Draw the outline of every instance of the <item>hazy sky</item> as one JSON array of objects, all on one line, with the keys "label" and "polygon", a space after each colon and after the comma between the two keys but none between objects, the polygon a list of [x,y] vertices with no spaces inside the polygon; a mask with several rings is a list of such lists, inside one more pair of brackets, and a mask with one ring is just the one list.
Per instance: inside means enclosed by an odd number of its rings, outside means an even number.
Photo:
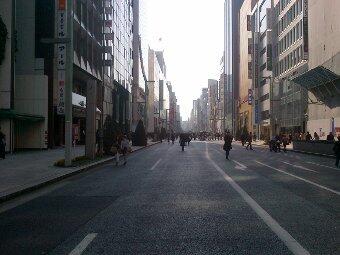
[{"label": "hazy sky", "polygon": [[[198,98],[202,88],[207,86],[208,78],[219,79],[220,71],[220,63],[223,53],[223,40],[224,0],[139,0],[148,2],[148,32],[151,37],[152,34],[151,46],[157,49],[162,48],[164,52],[167,69],[167,77],[172,83],[176,93],[181,109],[183,120],[185,120],[190,116],[190,112],[192,108],[192,100]],[[160,45],[158,38],[162,38]]]}]

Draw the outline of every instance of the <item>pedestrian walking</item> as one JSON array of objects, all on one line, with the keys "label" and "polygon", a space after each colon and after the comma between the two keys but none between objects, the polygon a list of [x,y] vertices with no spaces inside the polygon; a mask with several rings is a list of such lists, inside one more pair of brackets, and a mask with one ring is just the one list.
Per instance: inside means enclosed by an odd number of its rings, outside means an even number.
[{"label": "pedestrian walking", "polygon": [[127,155],[129,151],[130,145],[126,135],[124,135],[121,143],[121,148],[124,161],[124,165],[128,164],[127,163]]},{"label": "pedestrian walking", "polygon": [[289,140],[286,135],[283,135],[282,139],[283,149],[283,150],[286,154],[287,150],[286,148],[289,143]]},{"label": "pedestrian walking", "polygon": [[0,126],[0,158],[5,159],[5,152],[6,142],[6,138],[4,133],[2,133],[1,128]]},{"label": "pedestrian walking", "polygon": [[336,157],[335,167],[336,166],[338,168],[340,168],[340,134],[338,137],[338,141],[335,142],[333,149],[334,153]]},{"label": "pedestrian walking", "polygon": [[121,147],[121,141],[122,141],[121,137],[118,136],[114,145],[115,151],[114,149],[113,153],[115,156],[115,161],[116,166],[118,166],[120,157]]},{"label": "pedestrian walking", "polygon": [[173,133],[171,136],[172,144],[174,144],[175,139],[175,135]]},{"label": "pedestrian walking", "polygon": [[275,139],[276,147],[277,151],[275,152],[281,152],[281,137],[278,135],[276,135]]},{"label": "pedestrian walking", "polygon": [[185,143],[186,145],[186,140],[183,134],[181,134],[180,137],[179,143],[182,148],[182,151],[184,151]]},{"label": "pedestrian walking", "polygon": [[230,151],[232,148],[232,142],[233,138],[229,131],[228,130],[225,134],[224,139],[223,151],[224,149],[226,153],[226,159],[229,160],[229,155]]},{"label": "pedestrian walking", "polygon": [[251,149],[249,150],[253,150],[252,145],[253,135],[252,137],[252,132],[250,132],[247,138],[247,141],[248,143],[246,147],[247,151],[249,147]]}]

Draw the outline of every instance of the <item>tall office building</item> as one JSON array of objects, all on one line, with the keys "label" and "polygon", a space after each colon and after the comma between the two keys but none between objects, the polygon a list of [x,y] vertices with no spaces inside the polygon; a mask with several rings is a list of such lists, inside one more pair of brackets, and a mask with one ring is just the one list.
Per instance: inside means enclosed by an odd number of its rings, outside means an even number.
[{"label": "tall office building", "polygon": [[274,124],[271,118],[271,102],[273,102],[273,97],[271,93],[272,87],[272,46],[273,42],[272,29],[272,0],[260,0],[252,7],[252,19],[251,23],[252,31],[252,79],[254,94],[253,121],[254,125],[253,129],[254,131],[260,139],[269,139],[271,135],[271,128]]},{"label": "tall office building", "polygon": [[[101,87],[103,76],[103,1],[77,0],[73,2],[73,19],[69,21],[65,20],[66,13],[64,1],[58,0],[34,0],[30,1],[19,0],[15,1],[2,1],[0,10],[5,12],[6,21],[10,21],[8,25],[11,39],[7,45],[7,51],[12,52],[6,60],[10,63],[3,65],[9,67],[5,76],[6,83],[0,82],[0,86],[9,86],[6,93],[1,92],[1,107],[7,114],[0,114],[1,123],[4,122],[6,127],[8,150],[33,148],[40,149],[64,144],[64,96],[66,60],[66,47],[64,43],[56,45],[43,43],[41,39],[66,38],[66,22],[73,22],[73,67],[72,100],[73,126],[77,134],[74,138],[79,143],[85,143],[87,80],[95,80],[97,84],[97,122],[99,127],[100,114],[102,110],[101,99]],[[14,37],[14,26],[16,30],[16,37],[17,43],[16,48],[11,42]]]},{"label": "tall office building", "polygon": [[305,132],[306,128],[307,98],[308,98],[306,89],[295,83],[292,80],[308,70],[309,49],[308,22],[308,4],[309,0],[274,0],[275,11],[274,14],[274,32],[275,46],[273,51],[274,55],[274,91],[277,90],[279,95],[279,104],[274,109],[274,115],[277,120],[275,124],[276,132],[294,133],[299,132]]},{"label": "tall office building", "polygon": [[253,0],[245,0],[240,10],[239,20],[239,24],[240,32],[239,31],[240,43],[239,54],[240,58],[239,67],[239,93],[238,108],[237,137],[245,130],[249,132],[253,132],[253,91],[254,91],[252,79],[252,50],[253,42],[252,44],[251,18],[252,4]]},{"label": "tall office building", "polygon": [[131,111],[131,94],[132,78],[133,56],[133,46],[132,48],[133,33],[132,29],[133,25],[133,9],[131,1],[121,1],[105,0],[105,26],[104,30],[105,36],[105,62],[104,74],[105,78],[104,87],[104,109],[105,120],[109,116],[112,118],[115,128],[121,132],[126,132],[130,131]]},{"label": "tall office building", "polygon": [[218,100],[219,100],[218,89],[218,82],[217,80],[209,79],[208,82],[208,104],[209,124],[209,131],[213,132],[214,133],[218,132],[219,128],[218,129],[217,125],[219,118],[219,108],[218,110],[219,105]]},{"label": "tall office building", "polygon": [[148,1],[132,0],[133,10],[134,15],[133,26],[133,73],[132,96],[132,130],[134,130],[139,120],[145,120],[146,115],[145,108],[145,101],[138,100],[139,91],[143,90],[146,94],[148,92],[145,90],[148,78],[148,60],[149,40],[147,12],[148,8]]},{"label": "tall office building", "polygon": [[237,114],[236,105],[236,101],[238,98],[239,70],[238,72],[239,54],[239,38],[238,34],[239,28],[238,20],[240,8],[244,0],[225,0],[224,9],[225,9],[224,32],[224,51],[225,61],[224,59],[225,75],[226,80],[225,83],[224,98],[225,102],[225,106],[223,115],[225,116],[225,128],[231,130],[235,133],[235,121]]}]

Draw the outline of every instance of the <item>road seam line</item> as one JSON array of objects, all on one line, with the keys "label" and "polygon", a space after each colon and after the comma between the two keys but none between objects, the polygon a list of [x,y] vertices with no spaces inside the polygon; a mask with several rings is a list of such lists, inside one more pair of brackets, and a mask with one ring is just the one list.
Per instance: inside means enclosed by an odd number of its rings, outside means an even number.
[{"label": "road seam line", "polygon": [[206,145],[206,156],[211,163],[212,163],[215,168],[232,187],[243,199],[263,221],[278,237],[287,247],[293,254],[298,255],[310,255],[310,253],[298,243],[298,241],[293,238],[285,229],[280,226],[278,222],[267,213],[256,201],[252,198],[228,175],[211,159],[208,151],[207,142]]},{"label": "road seam line", "polygon": [[152,166],[151,170],[154,170],[161,161],[161,159],[160,159]]},{"label": "road seam line", "polygon": [[92,241],[96,238],[97,234],[98,233],[90,233],[92,234],[88,234],[69,254],[70,255],[81,255]]},{"label": "road seam line", "polygon": [[306,163],[315,165],[328,168],[335,170],[340,171],[340,169],[333,167],[320,164],[308,161]]},{"label": "road seam line", "polygon": [[297,168],[308,171],[318,173],[320,173],[314,170],[312,170],[308,168],[301,166],[292,164],[288,162],[282,161],[281,162],[283,163],[294,167]]},{"label": "road seam line", "polygon": [[274,170],[282,173],[293,177],[308,183],[318,187],[325,190],[329,191],[337,195],[340,195],[340,192],[327,187],[316,183],[295,175],[284,171],[274,167],[268,165],[263,163],[256,160],[255,161],[255,162],[261,165],[265,166]]}]

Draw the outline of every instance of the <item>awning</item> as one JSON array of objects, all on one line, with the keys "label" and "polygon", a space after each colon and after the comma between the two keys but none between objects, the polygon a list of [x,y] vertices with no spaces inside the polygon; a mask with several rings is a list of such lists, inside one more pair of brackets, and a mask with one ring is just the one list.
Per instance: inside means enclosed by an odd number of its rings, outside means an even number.
[{"label": "awning", "polygon": [[323,97],[330,96],[340,95],[340,75],[333,72],[323,66],[319,66],[315,68],[308,71],[293,79],[292,80],[293,82],[298,84],[308,90],[316,93]]},{"label": "awning", "polygon": [[[76,93],[72,92],[72,102],[73,106],[80,107],[78,108],[86,109],[86,97],[83,96]],[[100,109],[96,108],[97,113],[101,113]]]},{"label": "awning", "polygon": [[23,113],[20,113],[14,110],[8,109],[0,109],[0,119],[8,119],[24,121],[38,122],[46,120],[44,116],[27,114]]}]

